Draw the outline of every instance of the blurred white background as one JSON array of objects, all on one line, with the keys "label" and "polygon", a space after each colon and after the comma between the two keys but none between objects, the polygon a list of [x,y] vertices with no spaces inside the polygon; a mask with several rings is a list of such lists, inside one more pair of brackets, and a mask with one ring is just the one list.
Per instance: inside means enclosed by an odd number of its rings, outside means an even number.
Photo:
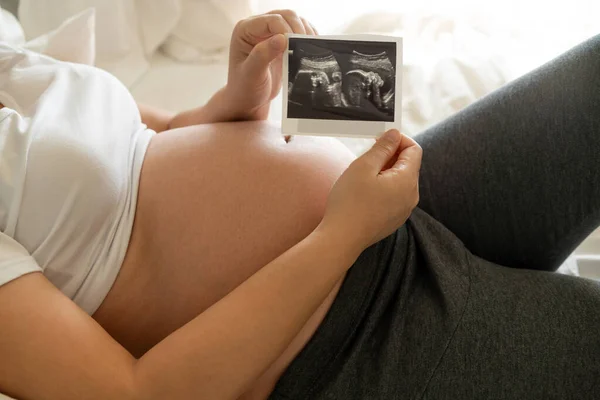
[{"label": "blurred white background", "polygon": [[291,8],[308,17],[324,33],[333,33],[341,31],[349,22],[365,15],[373,15],[373,26],[394,14],[405,16],[407,20],[411,17],[418,19],[424,16],[433,16],[444,17],[447,23],[468,26],[480,32],[487,37],[491,46],[495,43],[510,42],[512,48],[503,48],[507,56],[520,57],[514,63],[519,72],[535,67],[541,60],[551,58],[558,53],[591,36],[600,33],[600,0],[560,0],[552,1],[530,0],[421,0],[417,1],[397,0],[341,1],[306,0],[301,1],[283,0],[255,0],[251,3],[257,11],[265,11],[274,8]]}]

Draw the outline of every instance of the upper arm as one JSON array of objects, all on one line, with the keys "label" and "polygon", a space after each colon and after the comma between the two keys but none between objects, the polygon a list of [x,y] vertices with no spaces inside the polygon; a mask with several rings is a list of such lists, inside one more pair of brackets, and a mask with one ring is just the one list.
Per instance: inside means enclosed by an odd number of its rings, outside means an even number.
[{"label": "upper arm", "polygon": [[30,273],[0,287],[0,392],[17,398],[41,400],[46,399],[130,399],[134,391],[133,366],[136,360],[115,341],[89,316],[58,290],[40,273]]}]

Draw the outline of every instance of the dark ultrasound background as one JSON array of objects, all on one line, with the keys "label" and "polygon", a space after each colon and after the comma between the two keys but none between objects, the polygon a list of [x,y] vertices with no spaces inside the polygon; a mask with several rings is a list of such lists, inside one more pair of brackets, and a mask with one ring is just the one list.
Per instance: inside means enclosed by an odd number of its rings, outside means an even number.
[{"label": "dark ultrasound background", "polygon": [[288,118],[339,120],[353,120],[394,122],[396,65],[396,42],[351,41],[330,39],[289,38]]}]

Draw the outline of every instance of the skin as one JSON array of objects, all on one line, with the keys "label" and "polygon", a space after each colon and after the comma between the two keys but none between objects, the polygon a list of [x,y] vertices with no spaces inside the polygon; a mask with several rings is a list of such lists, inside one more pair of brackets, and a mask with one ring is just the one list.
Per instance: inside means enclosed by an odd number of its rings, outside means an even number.
[{"label": "skin", "polygon": [[[213,305],[272,260],[310,234],[321,221],[331,187],[354,158],[344,146],[332,139],[297,137],[286,144],[277,127],[262,121],[229,124],[202,125],[175,130],[160,135],[153,140],[147,154],[142,173],[134,228],[126,258],[117,281],[94,318],[133,355],[140,357],[164,338]],[[336,285],[294,340],[250,391],[255,392],[269,392],[285,368],[314,332],[331,304],[340,285]]]},{"label": "skin", "polygon": [[[208,124],[215,121],[264,119],[270,101],[279,89],[277,68],[271,69],[285,47],[265,44],[273,37],[282,40],[281,31],[308,32],[309,25],[291,11],[281,11],[241,22],[234,31],[229,79],[236,86],[226,86],[205,106],[176,116],[141,106],[143,120],[157,130],[188,126],[164,132],[152,140],[143,165],[133,231],[125,260],[116,281],[92,319],[38,273],[28,274],[0,287],[0,321],[4,329],[0,338],[0,391],[17,398],[54,399],[265,399],[279,376],[312,335],[334,299],[347,270],[366,247],[390,234],[406,220],[418,201],[418,173],[422,151],[415,142],[396,131],[388,131],[368,152],[353,162],[350,154],[334,141],[299,138],[286,142],[275,128],[263,122]],[[247,88],[243,98],[229,87]]]}]

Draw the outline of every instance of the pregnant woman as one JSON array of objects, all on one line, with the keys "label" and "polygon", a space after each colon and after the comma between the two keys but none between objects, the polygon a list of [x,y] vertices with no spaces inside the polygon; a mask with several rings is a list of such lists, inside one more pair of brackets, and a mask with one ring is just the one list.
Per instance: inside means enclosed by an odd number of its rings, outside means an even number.
[{"label": "pregnant woman", "polygon": [[316,34],[310,24],[290,11],[279,11],[241,21],[233,32],[228,83],[204,107],[177,115],[138,107],[126,89],[111,75],[93,68],[63,62],[0,44],[0,276],[0,392],[19,399],[50,400],[233,399],[598,398],[600,394],[600,286],[592,281],[550,273],[600,222],[600,37],[594,38],[418,136],[415,141],[395,131],[386,132],[368,152],[356,159],[335,140],[301,137],[283,138],[276,127],[265,122],[271,99],[279,92],[286,32]]}]

